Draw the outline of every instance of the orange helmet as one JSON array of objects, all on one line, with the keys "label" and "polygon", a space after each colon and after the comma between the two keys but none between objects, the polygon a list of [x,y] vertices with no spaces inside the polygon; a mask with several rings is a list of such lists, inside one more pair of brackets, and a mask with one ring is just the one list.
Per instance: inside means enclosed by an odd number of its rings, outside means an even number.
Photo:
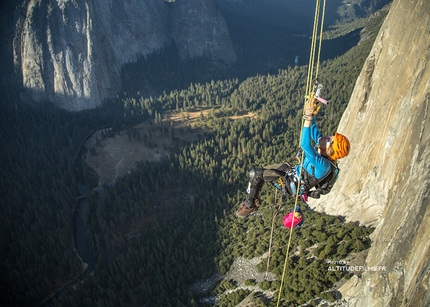
[{"label": "orange helmet", "polygon": [[330,159],[335,160],[337,160],[346,156],[347,156],[350,150],[350,143],[348,139],[343,135],[338,133],[335,133],[334,138],[335,136],[334,141],[332,145],[333,152],[330,157]]}]

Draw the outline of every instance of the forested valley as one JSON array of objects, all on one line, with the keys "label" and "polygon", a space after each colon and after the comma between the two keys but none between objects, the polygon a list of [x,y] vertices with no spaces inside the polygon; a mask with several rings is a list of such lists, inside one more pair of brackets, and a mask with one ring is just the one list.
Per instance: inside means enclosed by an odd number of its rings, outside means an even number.
[{"label": "forested valley", "polygon": [[[226,274],[234,258],[243,257],[248,259],[262,255],[268,251],[271,220],[273,211],[274,188],[266,184],[262,190],[260,212],[246,220],[238,220],[234,214],[245,195],[249,170],[254,167],[292,160],[298,149],[307,66],[296,66],[278,70],[276,74],[258,75],[242,79],[230,78],[196,83],[151,97],[130,96],[107,102],[98,109],[74,113],[58,110],[48,104],[33,108],[21,103],[8,101],[2,104],[0,115],[1,135],[1,207],[2,213],[0,270],[2,294],[0,304],[7,306],[38,306],[64,285],[77,278],[78,282],[50,300],[52,306],[211,306],[200,298],[219,295],[219,306],[234,306],[249,294],[248,290],[236,289],[234,282],[222,281],[203,294],[193,292],[190,286],[195,280],[207,278],[215,273]],[[87,232],[96,266],[93,274],[83,272],[82,263],[76,255],[73,239],[73,210],[77,203],[79,171],[75,158],[87,137],[100,127],[111,126],[113,131],[103,137],[114,137],[119,130],[128,129],[132,138],[145,138],[150,143],[151,135],[141,135],[133,126],[143,121],[152,121],[153,128],[171,136],[177,143],[170,155],[157,162],[141,162],[131,174],[117,179],[113,186],[105,185],[101,191],[88,193],[84,212]],[[326,260],[340,260],[355,252],[363,251],[370,246],[369,235],[372,230],[353,223],[344,223],[342,217],[330,216],[315,212],[302,205],[306,217],[305,224],[293,232],[287,279],[281,294],[281,306],[317,303],[316,297],[334,301],[335,293],[329,290],[338,280],[350,277],[350,272],[330,271]],[[370,37],[338,58],[323,62],[319,73],[324,95],[331,102],[318,113],[317,122],[323,133],[333,133],[337,127],[382,19],[382,14],[369,31]],[[274,230],[270,270],[278,279],[256,285],[262,290],[279,291],[289,231],[282,225],[282,217],[293,209],[294,201],[284,199]],[[167,117],[177,112],[184,115],[196,110],[209,110],[208,114],[199,116],[200,126],[206,132],[195,142],[183,143],[180,138],[188,129],[175,130]],[[168,50],[156,57],[145,59],[140,63],[147,71],[139,75],[161,86],[166,75],[157,62],[175,55]],[[256,306],[276,306],[276,300],[268,300],[262,296],[255,301]],[[197,71],[204,61],[195,61],[177,70]],[[130,78],[129,89],[140,88],[135,79]],[[90,188],[95,180],[87,175],[86,183]],[[251,111],[254,117],[239,117]],[[225,295],[220,295],[227,289],[234,290]]]}]

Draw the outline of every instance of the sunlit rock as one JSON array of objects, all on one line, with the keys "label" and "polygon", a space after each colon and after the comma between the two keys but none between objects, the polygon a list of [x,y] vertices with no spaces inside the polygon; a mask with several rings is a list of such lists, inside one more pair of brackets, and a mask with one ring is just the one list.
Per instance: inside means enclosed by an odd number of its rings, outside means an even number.
[{"label": "sunlit rock", "polygon": [[341,120],[338,131],[348,136],[351,142],[351,151],[348,157],[341,160],[341,175],[331,193],[317,201],[311,201],[311,207],[331,214],[344,216],[349,220],[377,227],[371,237],[373,241],[366,262],[367,267],[385,267],[387,270],[367,270],[358,278],[352,279],[340,290],[351,306],[429,306],[430,220],[429,198],[430,178],[430,126],[429,115],[430,93],[430,14],[430,1],[424,0],[405,1],[395,0],[377,38],[359,77],[349,104]]},{"label": "sunlit rock", "polygon": [[193,0],[168,2],[157,0],[136,1],[128,0],[121,1],[105,0],[48,1],[30,0],[25,8],[18,10],[14,42],[14,54],[15,70],[21,77],[27,95],[38,102],[51,101],[60,107],[69,110],[79,110],[97,107],[106,98],[116,97],[121,87],[120,71],[123,64],[136,61],[139,55],[146,55],[164,47],[174,40],[182,58],[205,56],[222,60],[228,63],[234,62],[236,58],[230,39],[225,20],[216,9],[213,1],[201,1]]}]

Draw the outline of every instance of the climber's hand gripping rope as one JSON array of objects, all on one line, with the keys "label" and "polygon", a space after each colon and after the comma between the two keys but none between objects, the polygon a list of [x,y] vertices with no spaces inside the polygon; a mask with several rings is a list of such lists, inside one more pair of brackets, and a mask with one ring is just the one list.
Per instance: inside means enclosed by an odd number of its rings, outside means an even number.
[{"label": "climber's hand gripping rope", "polygon": [[320,107],[322,106],[318,105],[318,99],[317,101],[314,97],[314,93],[311,93],[310,97],[308,99],[305,104],[304,109],[304,114],[303,119],[311,121],[314,114],[315,115],[316,115],[320,109]]}]

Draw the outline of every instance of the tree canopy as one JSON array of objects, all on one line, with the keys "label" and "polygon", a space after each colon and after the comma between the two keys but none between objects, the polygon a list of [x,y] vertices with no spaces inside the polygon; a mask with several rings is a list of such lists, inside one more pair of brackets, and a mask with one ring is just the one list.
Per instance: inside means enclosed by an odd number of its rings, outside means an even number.
[{"label": "tree canopy", "polygon": [[[173,89],[154,96],[132,95],[111,101],[96,109],[77,113],[66,113],[47,104],[33,109],[17,102],[5,103],[0,114],[0,126],[3,132],[0,136],[1,185],[0,272],[2,288],[5,294],[0,300],[3,305],[16,306],[40,304],[63,286],[75,281],[52,300],[53,304],[65,306],[117,306],[121,305],[174,306],[201,306],[200,295],[189,288],[196,279],[210,277],[215,271],[225,275],[235,257],[258,257],[267,251],[274,189],[267,185],[263,187],[261,213],[245,221],[237,220],[233,215],[244,195],[250,168],[291,160],[298,147],[307,68],[302,65],[278,70],[275,74],[256,75],[244,79],[230,78],[190,83],[183,89]],[[114,137],[119,130],[127,130],[130,138],[151,139],[133,128],[143,121],[151,121],[155,127],[181,141],[162,161],[140,163],[133,172],[116,180],[114,186],[104,186],[102,191],[87,194],[84,217],[92,253],[96,263],[94,274],[82,274],[82,263],[76,254],[73,239],[73,212],[77,203],[78,181],[91,186],[94,179],[84,171],[79,159],[80,149],[87,137],[100,127],[112,127],[112,132],[102,137]],[[289,258],[290,281],[282,294],[285,304],[296,304],[308,301],[325,292],[346,273],[328,270],[326,259],[342,259],[369,246],[368,234],[372,231],[351,223],[344,224],[341,218],[306,211],[306,225],[294,232],[292,249],[298,252]],[[334,133],[351,94],[354,84],[372,44],[372,40],[367,40],[336,59],[322,63],[319,80],[324,84],[323,95],[332,102],[318,114],[318,124],[323,133]],[[257,286],[278,291],[287,235],[279,216],[274,234],[273,256],[270,269],[279,278],[275,281]],[[196,142],[183,141],[186,129],[176,131],[167,119],[173,114],[180,114],[185,122],[187,112],[203,109],[197,122],[205,132]],[[224,307],[235,304],[249,293],[240,289],[219,300]],[[158,57],[142,59],[143,70],[160,61],[169,65],[169,57],[162,53]],[[191,77],[205,61],[196,61],[177,68]],[[287,214],[294,204],[286,200],[281,213]],[[149,83],[160,80],[166,71],[160,70]],[[139,84],[130,84],[130,88],[137,89]]]}]

